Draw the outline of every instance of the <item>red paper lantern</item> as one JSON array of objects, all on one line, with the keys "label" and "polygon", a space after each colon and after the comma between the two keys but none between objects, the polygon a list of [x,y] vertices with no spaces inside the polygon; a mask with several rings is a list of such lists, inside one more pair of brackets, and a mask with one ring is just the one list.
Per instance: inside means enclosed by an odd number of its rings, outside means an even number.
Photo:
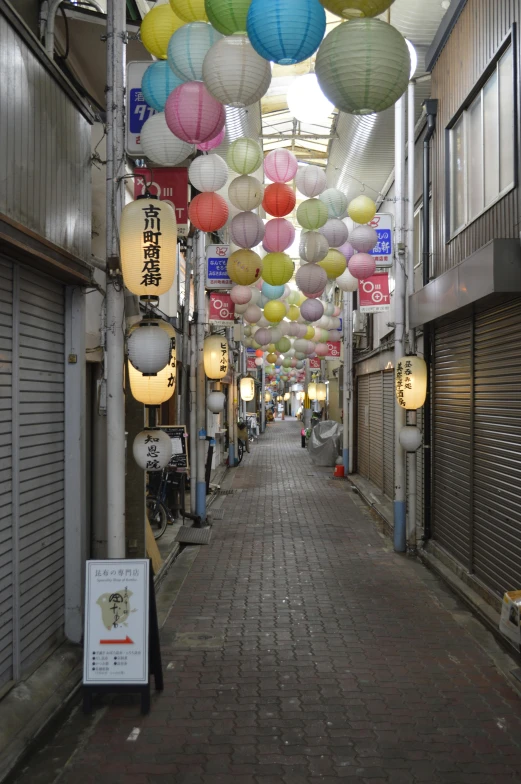
[{"label": "red paper lantern", "polygon": [[216,193],[210,192],[206,192],[198,195],[191,201],[188,211],[189,218],[192,224],[198,229],[205,232],[213,232],[222,228],[226,223],[228,219],[228,207],[224,198]]},{"label": "red paper lantern", "polygon": [[262,205],[266,213],[275,217],[283,217],[291,213],[295,206],[296,202],[296,197],[292,188],[288,185],[284,183],[274,183],[266,186]]},{"label": "red paper lantern", "polygon": [[256,357],[258,357],[262,358],[264,355],[264,353],[262,349],[257,349],[255,352]]}]

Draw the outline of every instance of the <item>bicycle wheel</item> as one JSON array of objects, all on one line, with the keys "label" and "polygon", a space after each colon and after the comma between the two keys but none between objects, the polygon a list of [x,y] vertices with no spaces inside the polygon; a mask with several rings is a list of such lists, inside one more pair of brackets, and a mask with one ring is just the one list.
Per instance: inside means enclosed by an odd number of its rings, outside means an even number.
[{"label": "bicycle wheel", "polygon": [[148,497],[146,500],[147,514],[155,539],[159,539],[164,533],[167,527],[168,521],[168,515],[166,510],[162,503],[157,500],[159,499],[152,497]]},{"label": "bicycle wheel", "polygon": [[244,447],[242,443],[242,442],[239,441],[238,446],[238,464],[240,464],[242,460],[244,452]]}]

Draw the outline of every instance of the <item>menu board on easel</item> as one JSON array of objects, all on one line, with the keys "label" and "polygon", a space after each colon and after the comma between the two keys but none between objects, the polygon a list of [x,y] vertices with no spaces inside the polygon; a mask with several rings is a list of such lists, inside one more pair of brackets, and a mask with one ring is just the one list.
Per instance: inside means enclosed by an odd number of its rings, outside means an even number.
[{"label": "menu board on easel", "polygon": [[163,425],[159,428],[169,435],[172,443],[172,457],[169,463],[169,467],[174,468],[180,471],[188,471],[189,467],[189,462],[187,444],[188,437],[186,430],[186,426],[182,425],[173,426]]}]

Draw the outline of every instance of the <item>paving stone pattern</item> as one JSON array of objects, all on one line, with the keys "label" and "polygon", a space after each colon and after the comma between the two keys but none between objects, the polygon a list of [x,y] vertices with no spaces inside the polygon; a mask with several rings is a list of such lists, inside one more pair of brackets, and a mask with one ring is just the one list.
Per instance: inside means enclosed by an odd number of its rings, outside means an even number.
[{"label": "paving stone pattern", "polygon": [[[223,521],[216,521],[210,546],[202,548],[162,631],[166,689],[154,699],[151,715],[141,719],[136,705],[112,705],[60,781],[64,784],[324,784],[329,782],[499,784],[521,780],[521,701],[481,649],[432,593],[432,576],[422,579],[423,567],[393,552],[346,483],[332,481],[332,469],[316,469],[301,446],[299,422],[274,423],[235,472],[234,493],[225,500]],[[142,731],[135,742],[126,740],[135,726]]]}]

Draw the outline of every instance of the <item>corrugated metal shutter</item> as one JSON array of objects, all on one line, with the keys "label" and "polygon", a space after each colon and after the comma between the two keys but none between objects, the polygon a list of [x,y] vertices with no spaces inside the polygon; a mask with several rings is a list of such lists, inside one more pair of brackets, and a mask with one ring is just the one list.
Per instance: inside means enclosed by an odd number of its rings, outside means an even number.
[{"label": "corrugated metal shutter", "polygon": [[12,550],[12,343],[13,285],[12,264],[0,259],[0,688],[12,679],[13,665],[13,596],[12,585],[13,581]]},{"label": "corrugated metal shutter", "polygon": [[384,465],[383,482],[383,488],[384,492],[390,499],[394,499],[394,463],[395,451],[394,446],[395,442],[394,435],[395,409],[394,372],[385,372],[383,375],[383,461]]},{"label": "corrugated metal shutter", "polygon": [[369,452],[370,428],[369,430],[370,417],[369,376],[361,376],[358,380],[358,394],[357,398],[358,404],[358,421],[357,444],[357,469],[358,473],[369,479],[370,458]]},{"label": "corrugated metal shutter", "polygon": [[[417,452],[417,475],[416,490],[417,496],[416,519],[417,528],[423,528],[424,511],[423,507],[424,485],[424,458],[423,445]],[[423,434],[423,407],[417,411],[417,426]]]},{"label": "corrugated metal shutter", "polygon": [[521,299],[516,300],[475,316],[475,397],[474,470],[474,517],[473,562],[475,574],[499,594],[521,587]]},{"label": "corrugated metal shutter", "polygon": [[463,563],[470,565],[471,545],[470,541],[471,523],[471,458],[472,322],[470,318],[438,328],[435,333],[433,424],[433,535],[436,540]]},{"label": "corrugated metal shutter", "polygon": [[383,373],[376,373],[369,376],[370,420],[370,429],[369,452],[370,457],[369,472],[369,479],[379,488],[383,490],[384,482],[383,445]]}]

